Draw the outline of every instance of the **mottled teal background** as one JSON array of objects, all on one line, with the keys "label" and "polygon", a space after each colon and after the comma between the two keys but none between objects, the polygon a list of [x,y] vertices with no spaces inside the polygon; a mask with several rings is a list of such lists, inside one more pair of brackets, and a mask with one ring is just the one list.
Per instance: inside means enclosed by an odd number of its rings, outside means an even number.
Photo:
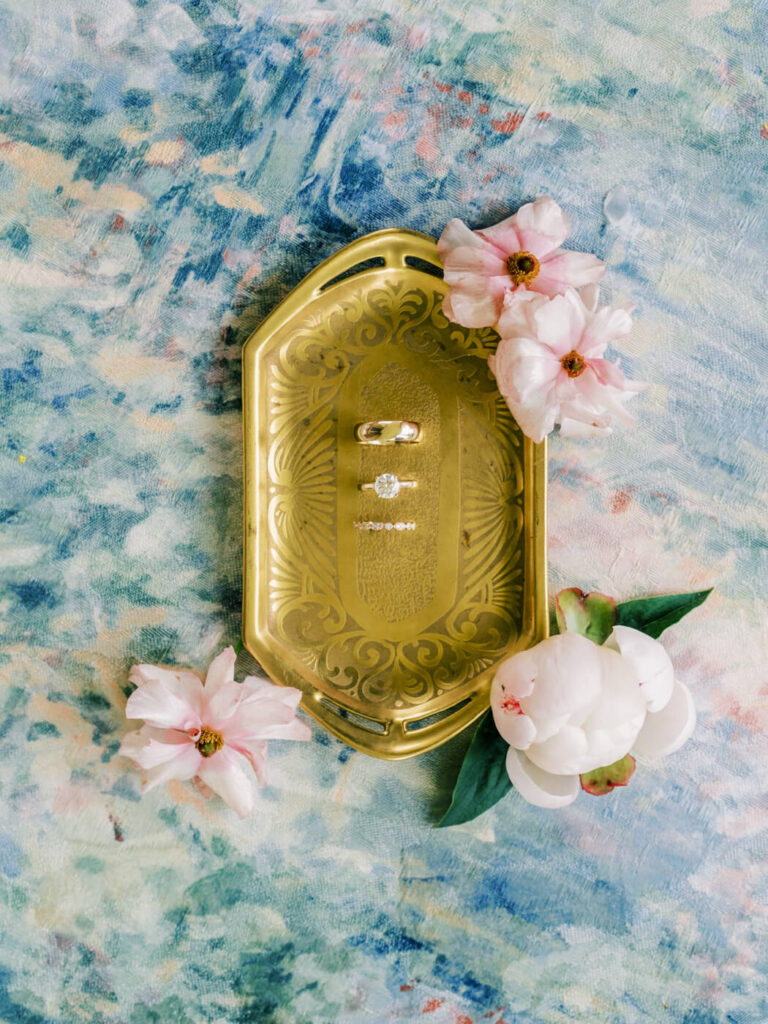
[{"label": "mottled teal background", "polygon": [[[1,627],[0,1020],[7,1022],[343,1024],[565,1024],[764,1024],[768,1019],[766,569],[766,250],[768,246],[768,3],[764,0],[486,0],[267,3],[262,0],[7,0],[0,21]],[[662,765],[642,765],[628,789],[553,814],[510,797],[475,823],[450,831],[429,828],[445,804],[463,739],[427,758],[391,765],[357,755],[315,727],[311,745],[272,744],[270,784],[247,822],[184,783],[139,796],[139,776],[116,752],[123,733],[128,666],[136,659],[204,666],[216,650],[239,637],[241,533],[240,350],[245,330],[324,257],[365,231],[395,224],[437,234],[451,215],[482,227],[546,191],[573,215],[573,244],[607,260],[606,295],[637,303],[636,328],[623,353],[627,372],[654,385],[634,403],[638,426],[595,443],[551,440],[550,585],[598,588],[620,597],[717,585],[711,601],[668,633],[668,649],[695,698],[701,722],[689,746]]]}]

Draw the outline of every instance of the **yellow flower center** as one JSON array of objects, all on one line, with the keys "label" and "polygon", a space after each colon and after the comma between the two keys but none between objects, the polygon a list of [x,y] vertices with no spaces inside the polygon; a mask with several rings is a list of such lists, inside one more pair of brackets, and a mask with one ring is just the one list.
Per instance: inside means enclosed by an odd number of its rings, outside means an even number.
[{"label": "yellow flower center", "polygon": [[569,377],[578,377],[586,368],[586,360],[575,350],[573,350],[561,359],[561,364]]},{"label": "yellow flower center", "polygon": [[540,262],[535,255],[527,251],[520,251],[509,256],[506,262],[506,269],[510,277],[516,286],[529,284],[540,272]]},{"label": "yellow flower center", "polygon": [[198,750],[203,757],[209,757],[223,747],[223,738],[220,733],[211,729],[204,725],[201,730],[200,735],[195,745]]}]

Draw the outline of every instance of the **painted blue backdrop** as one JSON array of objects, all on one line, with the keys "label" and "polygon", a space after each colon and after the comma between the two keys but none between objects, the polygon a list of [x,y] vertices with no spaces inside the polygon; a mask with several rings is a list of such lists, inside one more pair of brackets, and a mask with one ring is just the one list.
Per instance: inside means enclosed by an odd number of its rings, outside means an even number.
[{"label": "painted blue backdrop", "polygon": [[[766,684],[766,301],[768,122],[768,5],[744,0],[487,0],[267,3],[262,0],[6,1],[0,10],[0,775],[0,1020],[9,1024],[258,1022],[262,1024],[503,1024],[764,1024],[768,1017]],[[573,216],[572,244],[607,260],[606,297],[637,303],[636,327],[624,353],[628,373],[653,385],[634,405],[637,427],[593,443],[551,440],[550,589],[573,584],[622,597],[717,586],[706,605],[668,633],[667,646],[699,709],[699,727],[688,747],[662,765],[644,765],[627,789],[552,813],[510,797],[474,824],[442,832],[429,827],[446,803],[463,739],[426,758],[394,765],[363,758],[315,728],[311,745],[272,744],[271,781],[248,822],[181,783],[140,797],[140,778],[116,752],[124,732],[128,666],[136,660],[204,665],[239,634],[241,534],[240,348],[248,329],[322,258],[366,231],[395,224],[437,234],[452,215],[482,227],[542,193],[552,194]]]}]

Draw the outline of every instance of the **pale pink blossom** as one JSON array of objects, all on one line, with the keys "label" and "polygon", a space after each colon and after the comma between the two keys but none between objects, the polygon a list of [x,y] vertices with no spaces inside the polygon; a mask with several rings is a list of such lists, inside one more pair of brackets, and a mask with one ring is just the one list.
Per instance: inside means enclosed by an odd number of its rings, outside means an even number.
[{"label": "pale pink blossom", "polygon": [[444,265],[444,279],[450,288],[442,307],[447,318],[468,327],[495,326],[500,317],[505,297],[530,291],[547,296],[561,294],[570,287],[578,288],[601,280],[605,269],[604,263],[593,255],[558,248],[570,233],[570,220],[554,200],[545,196],[521,207],[516,214],[489,228],[473,232],[460,219],[452,219],[445,227],[438,242],[438,253]]},{"label": "pale pink blossom", "polygon": [[510,747],[505,764],[510,778],[522,797],[534,805],[551,808],[563,807],[574,801],[580,790],[580,776],[617,762],[631,752],[652,758],[675,752],[691,736],[696,718],[690,693],[682,683],[675,681],[670,659],[659,642],[629,627],[618,627],[603,647],[576,633],[559,633],[501,663],[491,687],[491,707],[496,728]]},{"label": "pale pink blossom", "polygon": [[551,299],[530,294],[506,303],[497,327],[500,337],[496,353],[489,358],[489,366],[496,377],[499,388],[523,433],[539,443],[559,423],[563,434],[571,436],[594,436],[610,433],[613,419],[633,422],[624,405],[647,385],[626,380],[618,365],[603,358],[606,346],[631,332],[631,316],[626,308],[606,307],[594,308],[595,290],[585,289],[587,301],[573,289]]},{"label": "pale pink blossom", "polygon": [[138,687],[127,700],[126,717],[144,720],[143,728],[125,736],[119,752],[145,769],[145,791],[172,779],[185,780],[194,778],[202,792],[219,794],[242,818],[251,812],[253,805],[253,786],[247,768],[252,768],[260,784],[264,785],[267,739],[309,740],[309,727],[296,719],[296,709],[301,697],[299,689],[279,686],[255,677],[247,677],[241,684],[234,681],[235,651],[229,646],[212,661],[204,683],[194,672],[141,664],[133,667],[129,679]]}]

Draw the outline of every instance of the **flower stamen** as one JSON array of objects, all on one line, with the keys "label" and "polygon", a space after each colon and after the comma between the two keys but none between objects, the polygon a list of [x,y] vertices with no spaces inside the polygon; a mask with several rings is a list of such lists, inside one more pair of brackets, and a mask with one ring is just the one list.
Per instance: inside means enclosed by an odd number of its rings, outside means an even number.
[{"label": "flower stamen", "polygon": [[200,731],[200,735],[195,744],[197,749],[203,757],[207,757],[211,756],[223,747],[223,738],[220,733],[205,726],[203,726]]},{"label": "flower stamen", "polygon": [[509,256],[506,262],[506,269],[515,286],[526,285],[536,278],[540,270],[540,262],[534,254],[527,251],[519,251]]},{"label": "flower stamen", "polygon": [[587,367],[586,360],[575,350],[573,350],[561,359],[561,363],[568,376],[574,378],[580,376]]}]

